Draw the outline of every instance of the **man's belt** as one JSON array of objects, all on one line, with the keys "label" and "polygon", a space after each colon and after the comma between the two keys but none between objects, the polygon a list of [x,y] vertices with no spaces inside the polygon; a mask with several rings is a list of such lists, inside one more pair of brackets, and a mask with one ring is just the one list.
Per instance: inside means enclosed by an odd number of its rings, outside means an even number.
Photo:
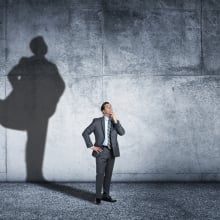
[{"label": "man's belt", "polygon": [[106,145],[102,145],[102,148],[106,148],[110,150],[111,148]]}]

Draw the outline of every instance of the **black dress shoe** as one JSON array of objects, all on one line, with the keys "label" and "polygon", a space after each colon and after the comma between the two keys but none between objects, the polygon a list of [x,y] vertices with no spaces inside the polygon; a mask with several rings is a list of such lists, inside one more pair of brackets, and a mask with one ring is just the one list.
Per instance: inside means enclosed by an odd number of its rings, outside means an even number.
[{"label": "black dress shoe", "polygon": [[99,198],[95,198],[95,204],[99,205],[101,203],[101,199]]},{"label": "black dress shoe", "polygon": [[113,203],[117,201],[117,200],[111,198],[111,196],[103,196],[102,199],[103,201],[112,202]]}]

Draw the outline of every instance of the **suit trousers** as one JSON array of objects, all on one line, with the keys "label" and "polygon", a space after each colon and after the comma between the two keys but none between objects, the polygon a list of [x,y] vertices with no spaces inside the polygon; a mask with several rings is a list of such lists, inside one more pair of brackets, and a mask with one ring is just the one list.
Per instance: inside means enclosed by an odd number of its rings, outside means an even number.
[{"label": "suit trousers", "polygon": [[103,193],[107,196],[109,196],[110,187],[112,174],[115,160],[115,158],[112,153],[112,150],[107,149],[109,148],[104,147],[102,152],[100,152],[96,158],[96,198],[100,198],[101,200],[101,196],[102,186],[103,188]]}]

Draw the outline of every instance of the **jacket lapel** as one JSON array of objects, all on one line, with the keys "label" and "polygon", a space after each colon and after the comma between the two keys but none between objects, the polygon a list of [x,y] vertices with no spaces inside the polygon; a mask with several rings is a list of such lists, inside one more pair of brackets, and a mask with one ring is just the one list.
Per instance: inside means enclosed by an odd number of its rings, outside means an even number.
[{"label": "jacket lapel", "polygon": [[105,135],[105,124],[104,119],[105,121],[104,115],[101,119],[102,130],[104,135]]},{"label": "jacket lapel", "polygon": [[[101,125],[104,136],[105,134],[105,119],[104,115],[101,119]],[[112,119],[108,119],[111,120],[111,130],[113,127]]]}]

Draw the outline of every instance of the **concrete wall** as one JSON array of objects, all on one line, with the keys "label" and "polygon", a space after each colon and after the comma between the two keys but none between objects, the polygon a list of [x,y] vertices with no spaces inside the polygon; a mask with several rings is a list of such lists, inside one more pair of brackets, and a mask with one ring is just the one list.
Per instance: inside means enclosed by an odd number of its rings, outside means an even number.
[{"label": "concrete wall", "polygon": [[[55,113],[50,117],[47,132],[43,168],[43,174],[47,180],[64,181],[95,181],[95,160],[91,156],[91,151],[87,149],[81,135],[84,128],[91,122],[93,117],[99,117],[101,113],[99,109],[102,102],[107,100],[111,102],[116,113],[126,131],[126,135],[119,138],[121,157],[116,159],[113,180],[117,181],[160,180],[220,180],[220,64],[219,60],[220,50],[220,2],[216,0],[111,0],[66,0],[62,1],[42,0],[0,0],[0,98],[5,101],[14,89],[6,76],[22,57],[28,57],[33,56],[28,45],[35,36],[42,35],[48,47],[47,59],[57,66],[59,72],[65,84],[65,89],[57,105]],[[27,144],[27,131],[7,128],[0,124],[0,181],[24,181],[26,177],[25,149]],[[16,105],[20,104],[16,102],[15,107],[11,109],[17,114]]]}]

